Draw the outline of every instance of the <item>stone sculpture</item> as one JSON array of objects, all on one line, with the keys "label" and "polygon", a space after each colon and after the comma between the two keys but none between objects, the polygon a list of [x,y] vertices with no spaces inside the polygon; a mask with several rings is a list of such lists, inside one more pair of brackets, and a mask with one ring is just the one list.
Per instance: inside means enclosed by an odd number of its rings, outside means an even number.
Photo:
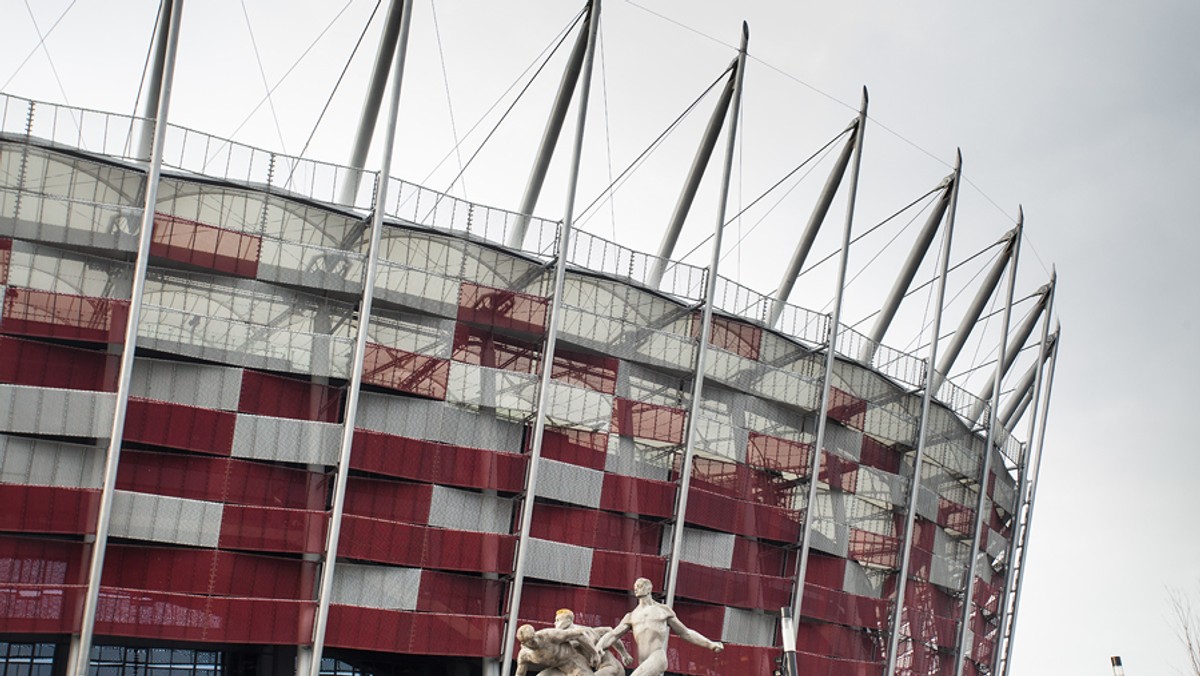
[{"label": "stone sculpture", "polygon": [[662,676],[668,667],[666,648],[669,632],[673,631],[689,642],[719,653],[725,647],[719,642],[714,642],[684,625],[669,606],[652,599],[652,583],[647,578],[639,578],[632,589],[639,603],[630,613],[626,614],[619,624],[603,636],[595,646],[596,650],[603,653],[626,633],[632,631],[638,651],[639,665],[631,676]]},{"label": "stone sculpture", "polygon": [[526,624],[518,628],[516,636],[522,646],[517,657],[517,667],[514,676],[525,676],[528,669],[540,670],[541,676],[593,676],[592,666],[600,660],[592,639],[584,628],[577,627],[568,629],[548,628],[535,631],[531,625]]},{"label": "stone sculpture", "polygon": [[[612,646],[622,658],[620,663],[609,650],[598,651],[599,663],[593,667],[595,676],[625,676],[624,666],[632,665],[633,659],[626,649],[623,643],[616,641]],[[561,630],[582,629],[594,645],[605,635],[612,630],[608,627],[585,627],[573,624],[575,617],[573,611],[566,609],[561,609],[556,613],[555,622],[555,627]]]}]

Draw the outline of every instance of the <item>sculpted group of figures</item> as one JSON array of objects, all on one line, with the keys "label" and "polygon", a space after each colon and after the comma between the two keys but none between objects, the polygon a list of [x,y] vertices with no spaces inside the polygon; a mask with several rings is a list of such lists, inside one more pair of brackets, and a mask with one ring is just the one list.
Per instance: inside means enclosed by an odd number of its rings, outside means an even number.
[{"label": "sculpted group of figures", "polygon": [[[540,670],[541,676],[623,676],[625,666],[632,665],[632,658],[619,639],[632,630],[640,664],[631,676],[661,676],[667,669],[666,647],[669,631],[673,631],[689,642],[717,652],[723,651],[723,646],[686,627],[676,616],[673,609],[652,599],[652,582],[640,577],[634,584],[634,592],[639,604],[614,627],[584,627],[574,624],[574,613],[568,609],[558,610],[554,627],[535,631],[531,625],[521,625],[516,634],[522,647],[518,654],[516,676],[525,676],[528,670]],[[614,649],[621,659],[620,664],[610,649]]]}]

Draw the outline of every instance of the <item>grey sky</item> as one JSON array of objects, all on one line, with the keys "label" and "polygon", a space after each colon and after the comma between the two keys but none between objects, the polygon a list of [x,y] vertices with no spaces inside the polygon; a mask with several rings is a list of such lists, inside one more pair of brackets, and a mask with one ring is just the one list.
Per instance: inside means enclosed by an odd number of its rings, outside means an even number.
[{"label": "grey sky", "polygon": [[[1046,282],[1051,264],[1059,270],[1058,312],[1064,335],[1012,673],[1075,675],[1108,673],[1108,655],[1122,654],[1129,676],[1183,673],[1185,659],[1169,617],[1167,587],[1188,587],[1200,595],[1200,447],[1190,426],[1196,416],[1200,295],[1195,255],[1200,246],[1200,48],[1200,4],[1193,1],[952,3],[606,0],[603,32],[605,88],[594,90],[580,197],[586,204],[608,181],[608,147],[617,173],[727,65],[744,18],[752,32],[742,145],[735,171],[733,209],[749,200],[846,126],[864,84],[870,88],[871,108],[856,230],[866,229],[938,183],[961,146],[971,188],[963,193],[953,257],[958,261],[1001,236],[1023,203],[1029,236],[1017,289],[1022,296]],[[268,82],[274,83],[343,6],[343,1],[252,1],[189,1],[171,121],[229,137],[265,93],[245,19],[248,14]],[[456,126],[462,136],[578,11],[582,2],[442,0],[436,8]],[[46,44],[72,105],[131,113],[157,1],[77,2]],[[444,190],[458,169],[455,155],[424,181],[454,144],[429,0],[417,0],[394,174]],[[281,132],[265,104],[237,134],[238,141],[298,153],[374,3],[355,1],[272,97]],[[712,100],[705,102],[585,228],[644,250],[655,249]],[[562,59],[554,61],[454,191],[477,201],[515,208]],[[828,167],[827,160],[763,221],[761,210],[732,225],[722,273],[767,293],[774,287]],[[371,32],[307,155],[343,163],[374,47]],[[45,32],[69,0],[0,0],[0,84],[38,42],[27,6]],[[847,317],[853,322],[879,303],[914,234],[910,228],[848,291]],[[4,87],[8,93],[49,101],[64,100],[41,50]],[[712,231],[716,183],[710,176],[676,252],[687,251]],[[924,296],[913,298],[886,343],[916,347]],[[798,284],[792,301],[819,310],[831,295],[819,271]],[[537,211],[557,219],[562,211],[562,171],[555,172]],[[880,251],[899,223],[852,251],[852,273]],[[495,121],[494,112],[463,145],[464,160]],[[813,255],[831,251],[838,234],[830,226]],[[987,261],[981,260],[950,284],[958,289]],[[946,321],[955,325],[969,291]],[[706,247],[688,259],[705,265]],[[842,209],[836,205],[829,223],[840,224]]]}]

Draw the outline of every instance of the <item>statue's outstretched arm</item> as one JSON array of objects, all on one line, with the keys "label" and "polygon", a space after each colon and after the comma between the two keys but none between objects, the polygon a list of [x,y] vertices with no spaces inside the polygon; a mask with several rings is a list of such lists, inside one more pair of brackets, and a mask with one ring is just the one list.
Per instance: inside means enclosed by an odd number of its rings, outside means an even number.
[{"label": "statue's outstretched arm", "polygon": [[627,614],[617,626],[605,633],[595,645],[597,651],[601,653],[606,650],[615,643],[619,642],[620,637],[627,633],[631,628],[630,616]]},{"label": "statue's outstretched arm", "polygon": [[712,641],[698,632],[687,627],[673,614],[667,620],[668,626],[677,634],[687,641],[696,645],[718,652],[723,651],[723,643]]}]

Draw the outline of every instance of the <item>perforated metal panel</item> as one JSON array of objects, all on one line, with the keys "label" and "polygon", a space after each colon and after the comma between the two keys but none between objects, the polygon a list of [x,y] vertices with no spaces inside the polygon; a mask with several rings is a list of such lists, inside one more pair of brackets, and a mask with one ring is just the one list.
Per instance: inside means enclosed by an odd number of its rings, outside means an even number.
[{"label": "perforated metal panel", "polygon": [[539,466],[539,479],[537,485],[537,495],[569,503],[595,508],[599,508],[603,483],[603,473],[595,470],[549,459],[541,458]]},{"label": "perforated metal panel", "polygon": [[612,421],[614,397],[589,389],[552,381],[549,388],[546,415],[550,425],[582,428],[594,431],[608,431]]},{"label": "perforated metal panel", "polygon": [[115,404],[115,394],[106,393],[4,384],[0,384],[0,432],[6,432],[71,437],[106,437],[110,434]]},{"label": "perforated metal panel", "polygon": [[856,494],[861,497],[899,507],[906,507],[907,487],[907,482],[899,476],[868,466],[860,466],[858,470]]},{"label": "perforated metal panel", "polygon": [[826,426],[824,441],[825,449],[842,457],[857,461],[861,459],[862,443],[862,432],[830,422]]},{"label": "perforated metal panel", "polygon": [[46,440],[0,435],[0,483],[9,483],[82,488],[101,488],[103,480],[103,471],[106,449]]},{"label": "perforated metal panel", "polygon": [[535,409],[538,380],[537,375],[520,373],[485,367],[455,361],[451,363],[446,397],[446,401],[468,406],[499,409],[531,415]]},{"label": "perforated metal panel", "polygon": [[669,480],[674,455],[681,451],[677,446],[666,447],[652,446],[636,442],[632,439],[615,435],[609,435],[607,442],[608,453],[606,457],[605,470],[611,473],[663,481]]},{"label": "perforated metal panel", "polygon": [[163,542],[212,548],[218,546],[223,510],[223,505],[219,503],[118,490],[114,492],[110,534],[116,537]]},{"label": "perforated metal panel", "polygon": [[429,522],[432,526],[458,530],[509,534],[512,521],[512,503],[510,499],[446,487],[434,484],[431,498]]},{"label": "perforated metal panel", "polygon": [[583,586],[588,586],[592,562],[592,549],[558,542],[532,538],[527,539],[527,553],[525,573],[527,577]]},{"label": "perforated metal panel", "polygon": [[337,463],[341,440],[341,426],[337,424],[306,421],[238,413],[231,454],[235,457],[332,466]]},{"label": "perforated metal panel", "polygon": [[334,577],[330,603],[394,610],[416,610],[420,587],[421,569],[356,564],[339,562],[334,570]]},{"label": "perforated metal panel", "polygon": [[[735,535],[685,527],[679,560],[716,568],[729,569],[732,565]],[[673,537],[673,526],[664,526],[660,555],[669,555]]]},{"label": "perforated metal panel", "polygon": [[261,280],[324,290],[331,290],[360,295],[365,271],[365,256],[352,252],[267,238],[262,238],[257,276]]},{"label": "perforated metal panel", "polygon": [[812,548],[843,558],[848,558],[849,540],[849,530],[846,519],[845,494],[835,491],[829,491],[825,486],[819,486],[813,511],[811,542]]},{"label": "perforated metal panel", "polygon": [[240,394],[242,369],[237,368],[139,358],[135,360],[131,384],[131,396],[146,398],[220,410],[237,410]]},{"label": "perforated metal panel", "polygon": [[722,641],[740,645],[771,647],[775,644],[778,623],[775,616],[761,611],[753,611],[729,607],[725,607],[721,639]]},{"label": "perforated metal panel", "polygon": [[843,582],[843,590],[851,594],[876,598],[884,598],[884,581],[887,575],[887,571],[867,567],[853,560],[847,560],[846,564]]},{"label": "perforated metal panel", "polygon": [[356,425],[363,428],[406,437],[430,440],[475,448],[509,452],[520,452],[524,429],[521,425],[497,419],[492,416],[453,406],[437,401],[363,393],[360,398]]}]

